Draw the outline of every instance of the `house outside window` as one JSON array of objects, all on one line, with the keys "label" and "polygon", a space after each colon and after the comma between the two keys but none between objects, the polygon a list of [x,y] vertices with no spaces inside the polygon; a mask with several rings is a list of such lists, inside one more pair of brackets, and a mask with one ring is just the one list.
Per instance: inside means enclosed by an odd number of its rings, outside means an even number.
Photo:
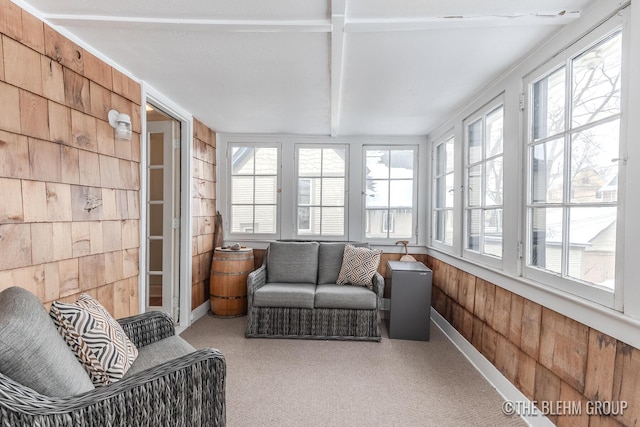
[{"label": "house outside window", "polygon": [[302,236],[344,236],[346,211],[345,203],[347,178],[346,174],[347,156],[347,150],[345,146],[315,147],[301,145],[297,147],[296,153],[297,183],[297,235]]},{"label": "house outside window", "polygon": [[616,237],[618,209],[618,176],[621,141],[620,137],[622,62],[622,31],[616,29],[590,45],[566,54],[563,63],[549,64],[543,74],[531,79],[528,85],[530,104],[528,112],[527,155],[528,198],[527,211],[526,274],[539,280],[543,279],[568,291],[599,301],[612,301],[612,293],[615,287]]},{"label": "house outside window", "polygon": [[407,239],[414,243],[415,239],[416,171],[415,167],[417,152],[417,147],[400,147],[396,148],[378,147],[364,147],[365,188],[363,192],[365,212],[365,238],[370,240]]},{"label": "house outside window", "polygon": [[277,233],[278,201],[278,188],[279,152],[277,147],[245,144],[229,144],[229,164],[231,188],[230,232],[241,234],[256,234],[273,235]]},{"label": "house outside window", "polygon": [[465,200],[464,216],[465,220],[465,256],[482,260],[492,265],[499,267],[501,263],[503,244],[503,148],[504,108],[501,99],[490,104],[464,122],[465,136],[465,184],[464,188]]}]

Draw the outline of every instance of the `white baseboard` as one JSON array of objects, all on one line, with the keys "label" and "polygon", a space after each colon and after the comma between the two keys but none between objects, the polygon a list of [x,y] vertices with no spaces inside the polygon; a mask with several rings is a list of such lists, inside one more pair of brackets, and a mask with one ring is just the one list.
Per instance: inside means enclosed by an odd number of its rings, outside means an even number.
[{"label": "white baseboard", "polygon": [[506,401],[513,402],[521,409],[520,413],[525,412],[521,416],[523,420],[533,427],[553,427],[554,425],[546,416],[542,414],[528,398],[508,380],[503,376],[501,372],[470,343],[432,307],[431,310],[431,319],[435,324],[485,378],[497,391]]},{"label": "white baseboard", "polygon": [[190,320],[192,324],[194,322],[197,320],[206,315],[210,309],[210,303],[208,299],[207,301],[199,306],[191,312],[191,316]]}]

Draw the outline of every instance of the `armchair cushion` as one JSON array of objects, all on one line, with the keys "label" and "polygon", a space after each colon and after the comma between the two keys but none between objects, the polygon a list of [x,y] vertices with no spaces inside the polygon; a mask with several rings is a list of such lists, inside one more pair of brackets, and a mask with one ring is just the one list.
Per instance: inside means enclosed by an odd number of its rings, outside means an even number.
[{"label": "armchair cushion", "polygon": [[89,377],[56,329],[45,308],[35,295],[21,287],[11,287],[0,293],[0,372],[15,381],[43,395],[58,397],[71,396],[92,390],[94,387]]},{"label": "armchair cushion", "polygon": [[194,347],[178,336],[175,335],[145,346],[138,349],[138,356],[135,361],[127,372],[125,378],[136,373],[186,355],[196,351]]},{"label": "armchair cushion", "polygon": [[274,283],[269,283],[256,290],[253,296],[253,306],[258,307],[289,307],[314,309],[314,299],[316,286],[312,284]]},{"label": "armchair cushion", "polygon": [[272,242],[269,246],[267,257],[267,282],[315,284],[317,279],[318,257],[318,242]]},{"label": "armchair cushion", "polygon": [[344,286],[333,284],[317,285],[315,297],[315,308],[359,309],[376,309],[377,297],[375,293],[365,287],[355,286]]},{"label": "armchair cushion", "polygon": [[87,371],[95,386],[100,386],[110,384],[121,379],[133,363],[138,355],[138,351],[126,334],[118,322],[114,320],[105,308],[97,301],[86,294],[82,294],[76,303],[69,304],[56,301],[51,304],[50,314],[60,333]]}]

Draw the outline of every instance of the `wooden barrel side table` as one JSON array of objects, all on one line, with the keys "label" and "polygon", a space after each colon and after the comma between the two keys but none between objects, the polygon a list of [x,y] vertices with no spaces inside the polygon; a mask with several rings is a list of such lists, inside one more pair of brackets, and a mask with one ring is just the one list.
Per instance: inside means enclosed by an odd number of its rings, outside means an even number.
[{"label": "wooden barrel side table", "polygon": [[224,249],[217,247],[214,251],[211,267],[210,282],[210,303],[212,314],[216,316],[225,317],[236,317],[245,315],[247,312],[247,276],[254,268],[254,262],[253,249],[244,247],[238,250]]}]

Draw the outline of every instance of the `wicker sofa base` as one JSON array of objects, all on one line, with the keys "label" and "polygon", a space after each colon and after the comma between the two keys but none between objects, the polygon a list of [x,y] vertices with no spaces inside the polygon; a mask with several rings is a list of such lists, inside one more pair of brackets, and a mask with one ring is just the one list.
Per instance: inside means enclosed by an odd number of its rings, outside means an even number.
[{"label": "wicker sofa base", "polygon": [[381,341],[380,323],[380,314],[378,310],[334,309],[315,309],[272,307],[251,307],[248,314],[248,321],[246,337],[281,338],[292,338],[342,340]]}]

